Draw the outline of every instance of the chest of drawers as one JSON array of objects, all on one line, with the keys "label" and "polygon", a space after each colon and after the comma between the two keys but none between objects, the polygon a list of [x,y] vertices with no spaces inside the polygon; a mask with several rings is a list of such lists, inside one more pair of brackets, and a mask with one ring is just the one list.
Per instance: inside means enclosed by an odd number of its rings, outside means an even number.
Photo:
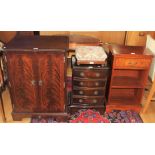
[{"label": "chest of drawers", "polygon": [[99,111],[100,113],[104,113],[105,109],[106,99],[107,81],[107,79],[109,75],[109,67],[105,65],[104,66],[98,65],[77,65],[75,61],[72,66],[73,71],[72,80],[72,87],[71,102],[69,106],[69,112],[72,113],[80,109],[95,109]]}]

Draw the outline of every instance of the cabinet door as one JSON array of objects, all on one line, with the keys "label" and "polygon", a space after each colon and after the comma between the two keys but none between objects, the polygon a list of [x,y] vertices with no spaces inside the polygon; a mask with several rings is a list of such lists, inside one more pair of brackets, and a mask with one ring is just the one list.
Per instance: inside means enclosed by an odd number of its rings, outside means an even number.
[{"label": "cabinet door", "polygon": [[145,46],[146,44],[147,35],[155,36],[155,32],[153,31],[127,31],[126,36],[125,45],[132,46]]},{"label": "cabinet door", "polygon": [[40,104],[41,108],[41,112],[64,112],[65,98],[65,90],[64,86],[65,78],[64,74],[65,72],[64,54],[60,54],[42,53],[38,53],[38,60],[39,78],[39,95],[41,103]]},{"label": "cabinet door", "polygon": [[145,46],[146,42],[146,38],[147,32],[145,31],[127,31],[125,45],[132,46]]},{"label": "cabinet door", "polygon": [[36,107],[37,99],[36,82],[35,78],[36,79],[33,67],[33,55],[31,54],[21,54],[9,53],[7,56],[7,61],[8,71],[10,86],[11,96],[14,108],[14,112],[33,112]]}]

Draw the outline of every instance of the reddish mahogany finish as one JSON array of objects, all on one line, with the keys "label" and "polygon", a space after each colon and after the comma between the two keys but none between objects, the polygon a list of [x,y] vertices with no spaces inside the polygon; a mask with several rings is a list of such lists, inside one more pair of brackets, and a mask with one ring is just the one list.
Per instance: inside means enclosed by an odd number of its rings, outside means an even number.
[{"label": "reddish mahogany finish", "polygon": [[68,37],[60,37],[56,36],[52,37],[37,37],[39,36],[33,37],[18,37],[13,40],[9,43],[7,45],[5,50],[7,63],[8,72],[10,88],[12,102],[13,104],[13,120],[19,120],[24,117],[28,117],[34,115],[39,115],[67,116],[66,109],[65,110],[66,104],[66,90],[65,86],[66,78],[66,52],[68,49]]},{"label": "reddish mahogany finish", "polygon": [[108,97],[108,102],[106,108],[107,111],[110,111],[114,109],[127,110],[135,110],[139,112],[141,108],[141,102],[143,95],[145,86],[147,81],[148,73],[152,58],[152,56],[151,52],[143,47],[125,46],[114,45],[110,47],[111,57],[112,55],[111,59],[113,60],[112,64],[112,68],[111,79]]}]

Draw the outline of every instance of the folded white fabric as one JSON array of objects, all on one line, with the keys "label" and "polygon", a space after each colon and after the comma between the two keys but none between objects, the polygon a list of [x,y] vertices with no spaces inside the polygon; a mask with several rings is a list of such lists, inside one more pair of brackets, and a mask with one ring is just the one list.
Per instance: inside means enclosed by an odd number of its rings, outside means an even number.
[{"label": "folded white fabric", "polygon": [[102,48],[104,47],[96,46],[78,46],[77,48],[76,46],[75,53],[77,60],[82,61],[105,61],[107,57],[107,56],[104,49]]}]

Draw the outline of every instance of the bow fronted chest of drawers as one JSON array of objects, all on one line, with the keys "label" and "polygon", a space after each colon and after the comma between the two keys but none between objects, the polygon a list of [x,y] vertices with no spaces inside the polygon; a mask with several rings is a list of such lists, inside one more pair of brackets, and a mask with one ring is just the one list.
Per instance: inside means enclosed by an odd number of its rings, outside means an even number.
[{"label": "bow fronted chest of drawers", "polygon": [[[73,64],[72,69],[73,69],[72,82],[72,93],[71,102],[69,106],[69,112],[72,113],[80,109],[95,109],[99,111],[100,113],[104,113],[105,109],[106,97],[107,83],[107,79],[109,76],[109,67],[105,65],[77,65],[75,61],[71,64]],[[74,61],[76,59],[73,57]]]}]

